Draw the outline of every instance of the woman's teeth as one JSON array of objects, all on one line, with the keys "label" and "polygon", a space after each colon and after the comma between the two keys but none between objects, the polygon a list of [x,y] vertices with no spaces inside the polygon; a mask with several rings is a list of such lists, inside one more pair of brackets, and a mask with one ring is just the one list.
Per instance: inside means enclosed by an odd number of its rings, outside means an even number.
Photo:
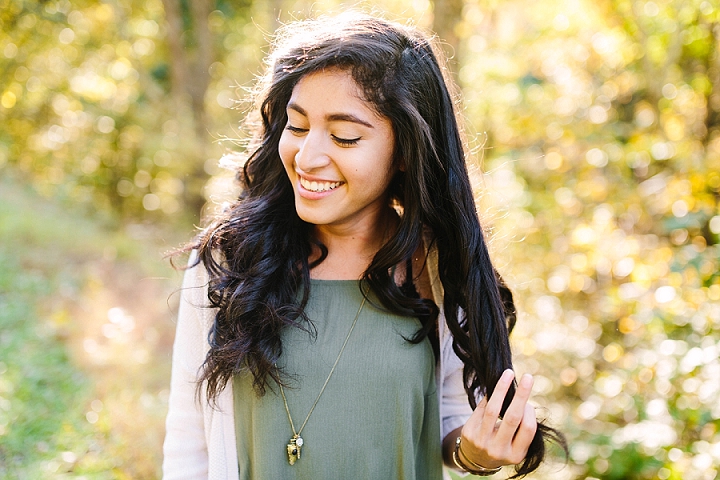
[{"label": "woman's teeth", "polygon": [[323,192],[335,189],[343,183],[341,182],[323,182],[309,181],[303,178],[300,178],[300,182],[303,187],[307,190],[314,192]]}]

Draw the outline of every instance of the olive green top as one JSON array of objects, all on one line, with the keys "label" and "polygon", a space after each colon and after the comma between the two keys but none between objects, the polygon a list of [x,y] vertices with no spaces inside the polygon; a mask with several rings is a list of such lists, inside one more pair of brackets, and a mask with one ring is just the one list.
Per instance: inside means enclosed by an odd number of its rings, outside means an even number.
[{"label": "olive green top", "polygon": [[[371,293],[365,304],[333,375],[301,434],[304,441],[299,459],[292,467],[288,461],[287,447],[292,431],[280,391],[276,386],[260,398],[253,390],[251,374],[236,375],[233,381],[235,417],[240,480],[297,479],[396,479],[401,480],[442,479],[442,466],[438,404],[435,379],[435,360],[429,340],[414,345],[407,341],[421,326],[417,319],[390,314],[374,307],[379,304]],[[282,335],[283,352],[277,365],[292,377],[285,394],[295,427],[300,429],[332,367],[346,338],[363,298],[357,281],[311,280],[311,296],[305,312],[313,323],[316,335],[297,328],[286,328]]]}]

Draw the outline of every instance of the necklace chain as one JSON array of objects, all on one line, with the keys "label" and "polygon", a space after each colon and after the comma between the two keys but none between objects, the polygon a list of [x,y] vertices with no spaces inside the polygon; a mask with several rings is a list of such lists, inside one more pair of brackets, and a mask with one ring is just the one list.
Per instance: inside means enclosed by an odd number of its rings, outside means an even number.
[{"label": "necklace chain", "polygon": [[303,430],[326,388],[337,366],[357,322],[366,301],[366,294],[363,292],[363,298],[351,326],[334,363],[320,391],[299,430],[296,431],[295,426],[289,408],[282,384],[279,384],[280,390],[289,422],[293,433],[293,437],[288,445],[288,452],[290,464],[293,465],[296,460],[300,458],[300,448],[303,444],[303,439],[299,436]]}]

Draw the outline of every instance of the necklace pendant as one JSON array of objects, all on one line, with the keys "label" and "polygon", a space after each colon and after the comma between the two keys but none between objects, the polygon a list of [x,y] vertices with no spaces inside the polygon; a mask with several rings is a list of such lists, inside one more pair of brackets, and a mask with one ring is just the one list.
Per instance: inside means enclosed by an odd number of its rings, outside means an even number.
[{"label": "necklace pendant", "polygon": [[296,461],[300,459],[301,453],[301,448],[304,443],[303,439],[299,435],[295,435],[289,440],[291,441],[287,444],[287,448],[288,460],[290,465],[294,465]]}]

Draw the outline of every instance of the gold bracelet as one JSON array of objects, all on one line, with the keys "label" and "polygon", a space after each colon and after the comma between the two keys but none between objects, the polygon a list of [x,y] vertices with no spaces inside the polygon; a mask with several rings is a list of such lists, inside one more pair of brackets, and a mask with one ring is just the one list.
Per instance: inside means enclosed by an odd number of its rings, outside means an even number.
[{"label": "gold bracelet", "polygon": [[[502,467],[498,467],[491,469],[489,469],[478,464],[469,459],[462,451],[461,446],[461,437],[458,436],[455,443],[455,447],[453,451],[453,461],[458,468],[474,475],[481,476],[489,476],[494,474],[501,470]],[[473,467],[468,467],[462,460],[460,456],[461,451],[465,458]]]}]

